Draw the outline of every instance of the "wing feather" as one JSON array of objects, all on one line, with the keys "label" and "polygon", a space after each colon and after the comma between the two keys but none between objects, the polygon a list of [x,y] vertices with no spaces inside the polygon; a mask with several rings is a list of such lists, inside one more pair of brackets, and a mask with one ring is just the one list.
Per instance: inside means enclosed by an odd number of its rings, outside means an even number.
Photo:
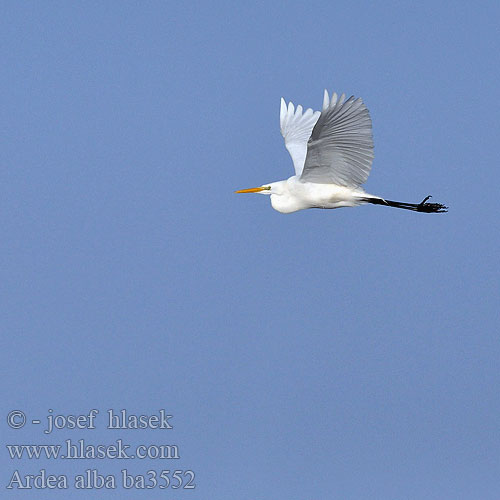
[{"label": "wing feather", "polygon": [[320,115],[319,111],[315,112],[310,108],[303,112],[302,106],[298,105],[296,109],[291,101],[288,105],[282,97],[280,111],[280,125],[281,133],[284,138],[286,148],[291,156],[295,169],[296,175],[301,175],[302,173],[307,152],[307,144],[313,129]]},{"label": "wing feather", "polygon": [[316,183],[331,183],[349,187],[357,187],[367,180],[374,157],[373,150],[372,122],[368,110],[360,98],[356,99],[352,96],[346,100],[344,94],[338,99],[336,94],[329,100],[327,91],[325,90],[323,109],[313,128],[307,144],[307,152],[300,180]]}]

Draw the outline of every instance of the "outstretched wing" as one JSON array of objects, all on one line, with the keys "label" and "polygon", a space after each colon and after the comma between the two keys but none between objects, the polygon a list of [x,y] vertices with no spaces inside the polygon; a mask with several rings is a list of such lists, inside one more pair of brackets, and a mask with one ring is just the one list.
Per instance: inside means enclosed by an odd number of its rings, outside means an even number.
[{"label": "outstretched wing", "polygon": [[307,143],[311,135],[313,128],[317,121],[320,115],[319,111],[315,112],[311,109],[307,109],[303,114],[303,109],[300,105],[295,109],[292,101],[287,106],[283,98],[281,99],[280,122],[281,133],[284,138],[286,147],[292,159],[297,176],[301,175],[302,173],[307,152]]},{"label": "outstretched wing", "polygon": [[307,153],[301,179],[305,181],[316,183],[330,183],[353,188],[365,182],[369,175],[374,156],[373,148],[372,124],[368,110],[360,98],[356,99],[352,96],[346,100],[344,93],[338,100],[335,92],[330,100],[327,91],[325,90],[323,109],[313,129],[307,145]]}]

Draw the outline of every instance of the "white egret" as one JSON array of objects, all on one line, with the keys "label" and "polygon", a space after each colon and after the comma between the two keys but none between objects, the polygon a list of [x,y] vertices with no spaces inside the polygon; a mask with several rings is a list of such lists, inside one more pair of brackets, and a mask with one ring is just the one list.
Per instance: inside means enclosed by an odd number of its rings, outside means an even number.
[{"label": "white egret", "polygon": [[291,101],[287,106],[283,98],[281,99],[280,126],[286,147],[291,156],[295,170],[295,175],[286,180],[270,183],[254,188],[239,190],[235,193],[257,193],[270,195],[272,207],[281,213],[289,213],[308,208],[332,209],[342,207],[351,207],[369,203],[428,213],[447,212],[447,207],[438,203],[428,203],[429,195],[419,204],[390,201],[367,193],[360,187],[368,178],[374,156],[373,151],[372,122],[368,110],[360,98],[349,97],[346,101],[344,93],[338,99],[336,93],[330,98],[326,89],[324,95],[323,108],[321,112],[308,109],[304,112],[300,105],[295,108]]}]

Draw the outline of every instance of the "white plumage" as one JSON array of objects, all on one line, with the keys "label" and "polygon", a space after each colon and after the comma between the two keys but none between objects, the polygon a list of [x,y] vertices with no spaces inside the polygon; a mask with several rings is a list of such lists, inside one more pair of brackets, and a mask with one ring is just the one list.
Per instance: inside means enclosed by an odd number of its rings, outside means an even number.
[{"label": "white plumage", "polygon": [[280,112],[280,129],[294,165],[295,175],[284,181],[273,182],[259,187],[235,191],[239,193],[253,193],[270,194],[272,207],[284,214],[308,208],[322,208],[329,209],[371,203],[424,212],[445,212],[447,207],[437,203],[427,203],[428,197],[419,204],[395,202],[366,193],[360,186],[368,178],[374,157],[373,150],[372,124],[368,110],[360,98],[349,97],[346,101],[344,93],[338,98],[336,92],[330,97],[325,89],[323,103],[323,108],[321,112],[308,109],[304,112],[302,106],[295,108],[292,102],[287,104],[282,97]]}]

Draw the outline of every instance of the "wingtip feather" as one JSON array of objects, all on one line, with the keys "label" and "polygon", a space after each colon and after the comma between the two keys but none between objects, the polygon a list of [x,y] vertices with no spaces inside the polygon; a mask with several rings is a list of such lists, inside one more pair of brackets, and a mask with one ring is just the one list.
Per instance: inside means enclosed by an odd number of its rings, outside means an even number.
[{"label": "wingtip feather", "polygon": [[323,111],[327,109],[329,107],[329,103],[330,101],[328,92],[325,88],[324,93],[323,105],[322,109]]}]

